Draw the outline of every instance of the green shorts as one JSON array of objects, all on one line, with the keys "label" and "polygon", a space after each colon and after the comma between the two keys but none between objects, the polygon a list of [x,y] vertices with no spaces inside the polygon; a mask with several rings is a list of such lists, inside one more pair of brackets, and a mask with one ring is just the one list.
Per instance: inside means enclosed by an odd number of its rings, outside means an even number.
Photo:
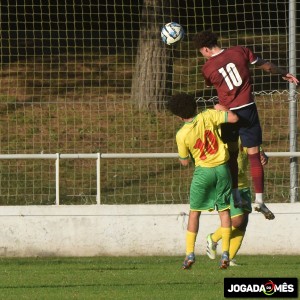
[{"label": "green shorts", "polygon": [[235,217],[244,214],[245,212],[250,213],[251,213],[252,209],[251,201],[252,202],[251,192],[250,188],[242,188],[244,189],[239,189],[239,190],[241,197],[245,203],[243,206],[243,208],[235,208],[233,199],[231,199],[230,204],[230,213],[231,217]]},{"label": "green shorts", "polygon": [[227,163],[219,166],[210,168],[196,167],[194,172],[192,181],[190,189],[190,209],[196,211],[210,211],[215,210],[220,211],[228,209],[230,206],[230,199],[232,198],[231,187],[231,178],[229,169]]}]

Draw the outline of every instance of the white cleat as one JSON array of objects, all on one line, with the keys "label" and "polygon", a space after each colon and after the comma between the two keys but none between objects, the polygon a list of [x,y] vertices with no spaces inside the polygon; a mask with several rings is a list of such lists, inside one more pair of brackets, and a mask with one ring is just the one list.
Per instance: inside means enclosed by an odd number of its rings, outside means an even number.
[{"label": "white cleat", "polygon": [[235,259],[232,259],[231,261],[230,259],[229,266],[234,267],[239,266],[241,265],[237,264]]},{"label": "white cleat", "polygon": [[217,243],[213,241],[212,242],[211,235],[213,234],[208,234],[206,239],[207,241],[206,253],[209,258],[211,259],[215,259],[216,257],[217,249],[216,251],[217,245]]}]

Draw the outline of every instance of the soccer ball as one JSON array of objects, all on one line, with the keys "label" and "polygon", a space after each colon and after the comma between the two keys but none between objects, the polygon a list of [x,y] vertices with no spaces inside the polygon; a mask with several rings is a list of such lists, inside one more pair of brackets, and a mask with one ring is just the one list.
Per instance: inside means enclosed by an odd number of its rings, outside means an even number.
[{"label": "soccer ball", "polygon": [[161,37],[163,42],[168,45],[171,45],[183,39],[185,33],[183,27],[179,24],[175,22],[171,22],[166,24],[162,27],[161,33]]}]

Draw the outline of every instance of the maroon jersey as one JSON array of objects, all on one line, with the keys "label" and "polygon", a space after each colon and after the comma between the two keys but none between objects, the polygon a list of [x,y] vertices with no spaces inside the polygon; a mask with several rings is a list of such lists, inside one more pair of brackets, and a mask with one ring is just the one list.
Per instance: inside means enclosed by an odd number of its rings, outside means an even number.
[{"label": "maroon jersey", "polygon": [[218,54],[209,58],[203,66],[202,71],[206,84],[209,86],[213,85],[217,91],[220,104],[224,105],[228,108],[237,108],[253,102],[254,98],[252,92],[252,82],[249,64],[253,64],[257,62],[258,58],[251,50],[245,47],[236,46],[224,50]]}]

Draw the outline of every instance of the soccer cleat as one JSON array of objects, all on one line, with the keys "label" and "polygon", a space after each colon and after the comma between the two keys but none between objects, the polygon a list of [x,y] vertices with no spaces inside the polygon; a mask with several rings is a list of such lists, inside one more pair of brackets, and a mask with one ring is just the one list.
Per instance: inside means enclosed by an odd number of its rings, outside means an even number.
[{"label": "soccer cleat", "polygon": [[227,269],[229,266],[230,262],[229,257],[229,253],[226,251],[224,251],[221,257],[221,259],[219,267],[221,269]]},{"label": "soccer cleat", "polygon": [[211,235],[213,234],[208,234],[206,239],[207,241],[206,253],[209,258],[211,259],[215,259],[216,257],[216,253],[217,253],[216,249],[218,244],[212,240]]},{"label": "soccer cleat", "polygon": [[275,218],[274,214],[270,211],[264,203],[254,203],[254,207],[255,211],[260,212],[264,215],[266,219],[271,220],[273,220]]},{"label": "soccer cleat", "polygon": [[241,265],[237,264],[235,259],[231,259],[233,260],[230,260],[229,264],[230,268],[231,266],[236,267],[234,266],[239,266]]},{"label": "soccer cleat", "polygon": [[195,256],[193,252],[189,254],[188,254],[185,259],[182,265],[182,269],[186,270],[190,269],[195,262]]}]

